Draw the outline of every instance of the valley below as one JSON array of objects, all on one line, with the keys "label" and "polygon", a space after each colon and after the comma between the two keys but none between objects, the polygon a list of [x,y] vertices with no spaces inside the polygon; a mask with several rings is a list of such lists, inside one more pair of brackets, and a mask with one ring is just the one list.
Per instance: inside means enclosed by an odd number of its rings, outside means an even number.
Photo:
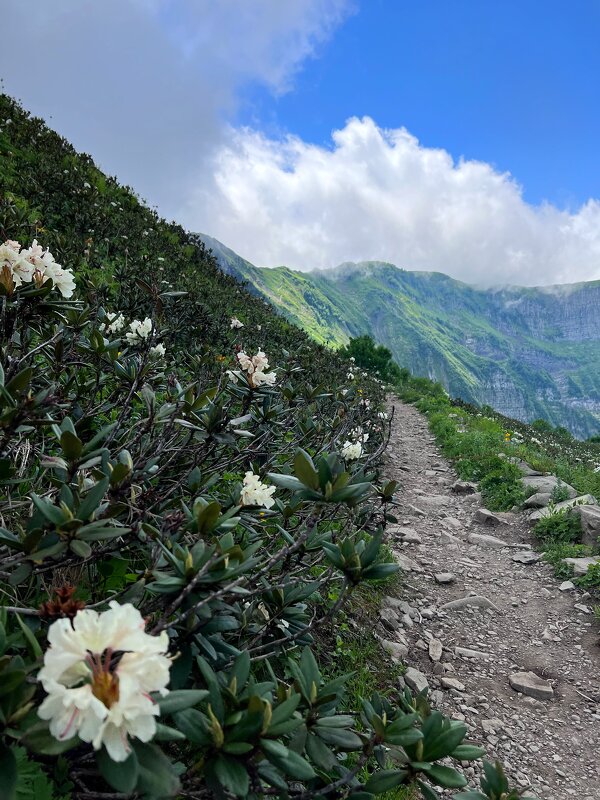
[{"label": "valley below", "polygon": [[489,405],[504,415],[528,422],[541,417],[583,439],[599,433],[600,424],[600,281],[534,288],[514,287],[480,289],[436,272],[411,272],[383,262],[346,263],[327,271],[298,272],[285,267],[258,268],[216,240],[203,234],[202,238],[224,271],[247,283],[250,290],[260,295],[319,342],[340,347],[352,337],[367,334],[390,349],[397,363],[414,374],[441,382],[451,396],[481,405]]}]

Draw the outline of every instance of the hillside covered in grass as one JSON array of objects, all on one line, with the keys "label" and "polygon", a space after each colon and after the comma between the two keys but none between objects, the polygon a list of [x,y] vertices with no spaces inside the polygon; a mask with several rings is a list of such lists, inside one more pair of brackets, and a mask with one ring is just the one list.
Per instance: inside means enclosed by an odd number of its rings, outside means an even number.
[{"label": "hillside covered in grass", "polygon": [[482,290],[437,273],[407,271],[386,263],[370,262],[343,265],[328,271],[300,272],[283,267],[259,269],[210,237],[202,237],[225,271],[247,281],[252,288],[319,341],[338,346],[346,343],[349,337],[368,334],[391,349],[397,363],[410,369],[413,374],[440,381],[450,394],[469,402],[490,405],[505,415],[525,421],[543,417],[553,424],[565,426],[581,439],[596,434],[600,426],[600,282],[538,288],[513,287]]},{"label": "hillside covered in grass", "polygon": [[[384,544],[385,526],[392,520],[397,484],[386,480],[381,466],[390,426],[382,381],[309,338],[219,269],[198,238],[165,221],[7,96],[0,103],[0,788],[3,800],[111,800],[115,798],[309,798],[438,797],[435,787],[464,788],[463,763],[481,758],[485,751],[467,740],[468,727],[433,710],[426,697],[385,684],[380,652],[371,636],[362,662],[353,659],[354,674],[340,673],[332,646],[343,607],[375,592],[398,572]],[[480,797],[514,799],[500,765],[486,764]]]}]

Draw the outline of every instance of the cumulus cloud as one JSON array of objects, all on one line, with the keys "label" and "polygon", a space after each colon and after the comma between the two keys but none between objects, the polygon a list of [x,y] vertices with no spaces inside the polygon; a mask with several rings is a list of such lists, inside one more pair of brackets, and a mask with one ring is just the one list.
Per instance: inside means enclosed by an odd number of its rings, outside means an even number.
[{"label": "cumulus cloud", "polygon": [[226,119],[234,113],[241,88],[256,81],[276,92],[287,91],[298,68],[329,36],[353,6],[349,0],[105,0],[1,0],[3,41],[0,51],[0,74],[7,92],[21,99],[25,106],[67,137],[77,148],[91,153],[103,168],[133,186],[167,216],[174,216],[192,188],[204,179],[212,152],[222,144]]},{"label": "cumulus cloud", "polygon": [[262,267],[283,264],[299,269],[327,268],[345,261],[384,260],[409,269],[441,271],[468,282],[484,285],[512,283],[532,285],[600,278],[600,202],[592,199],[576,210],[561,210],[551,205],[533,206],[524,201],[519,185],[509,174],[496,172],[488,163],[453,159],[445,150],[423,147],[406,129],[382,130],[369,118],[351,118],[343,129],[334,132],[331,148],[313,145],[292,136],[276,142],[252,130],[231,130],[229,142],[220,149],[211,167],[212,184],[195,194],[180,214],[190,227],[208,232]]}]

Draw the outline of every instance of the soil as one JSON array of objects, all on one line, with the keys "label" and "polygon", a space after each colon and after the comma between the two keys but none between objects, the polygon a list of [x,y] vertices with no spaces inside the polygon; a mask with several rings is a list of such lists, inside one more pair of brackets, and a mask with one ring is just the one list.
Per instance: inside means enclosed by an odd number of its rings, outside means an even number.
[{"label": "soil", "polygon": [[[405,571],[401,597],[387,600],[382,607],[381,638],[409,646],[403,663],[422,672],[429,685],[432,704],[451,717],[464,720],[472,731],[471,738],[486,747],[488,760],[500,759],[515,783],[542,800],[600,800],[600,653],[598,627],[589,595],[576,589],[560,591],[561,582],[543,561],[527,564],[512,561],[515,554],[536,551],[530,525],[524,513],[500,513],[492,524],[475,521],[482,502],[479,494],[458,494],[451,488],[457,477],[450,463],[441,456],[424,418],[415,408],[393,399],[394,413],[386,474],[400,482],[398,523],[388,529],[390,547],[410,569]],[[554,693],[551,700],[539,700],[511,689],[509,675],[529,671],[546,680]],[[471,595],[484,596],[494,607],[443,610],[444,603]],[[429,640],[438,638],[443,648],[439,662],[429,657]],[[471,533],[502,539],[506,546],[492,545],[484,540],[468,542]],[[479,767],[467,768],[473,788],[478,785]],[[478,658],[457,654],[456,647],[479,651]],[[443,688],[442,679],[457,678],[457,686]],[[398,600],[409,602],[408,614],[398,610]],[[441,573],[450,573],[451,583],[437,583]]]}]

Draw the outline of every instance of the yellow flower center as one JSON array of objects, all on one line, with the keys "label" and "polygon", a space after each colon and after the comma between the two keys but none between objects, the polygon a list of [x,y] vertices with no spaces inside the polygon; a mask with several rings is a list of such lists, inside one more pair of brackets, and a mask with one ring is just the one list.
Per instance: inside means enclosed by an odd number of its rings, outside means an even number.
[{"label": "yellow flower center", "polygon": [[119,700],[119,680],[117,675],[105,672],[101,673],[92,680],[92,692],[108,709]]},{"label": "yellow flower center", "polygon": [[100,700],[108,709],[119,700],[119,680],[118,676],[114,670],[117,666],[113,662],[113,653],[112,649],[108,649],[102,654],[88,654],[87,662],[92,674],[91,686],[92,692],[96,698]]}]

